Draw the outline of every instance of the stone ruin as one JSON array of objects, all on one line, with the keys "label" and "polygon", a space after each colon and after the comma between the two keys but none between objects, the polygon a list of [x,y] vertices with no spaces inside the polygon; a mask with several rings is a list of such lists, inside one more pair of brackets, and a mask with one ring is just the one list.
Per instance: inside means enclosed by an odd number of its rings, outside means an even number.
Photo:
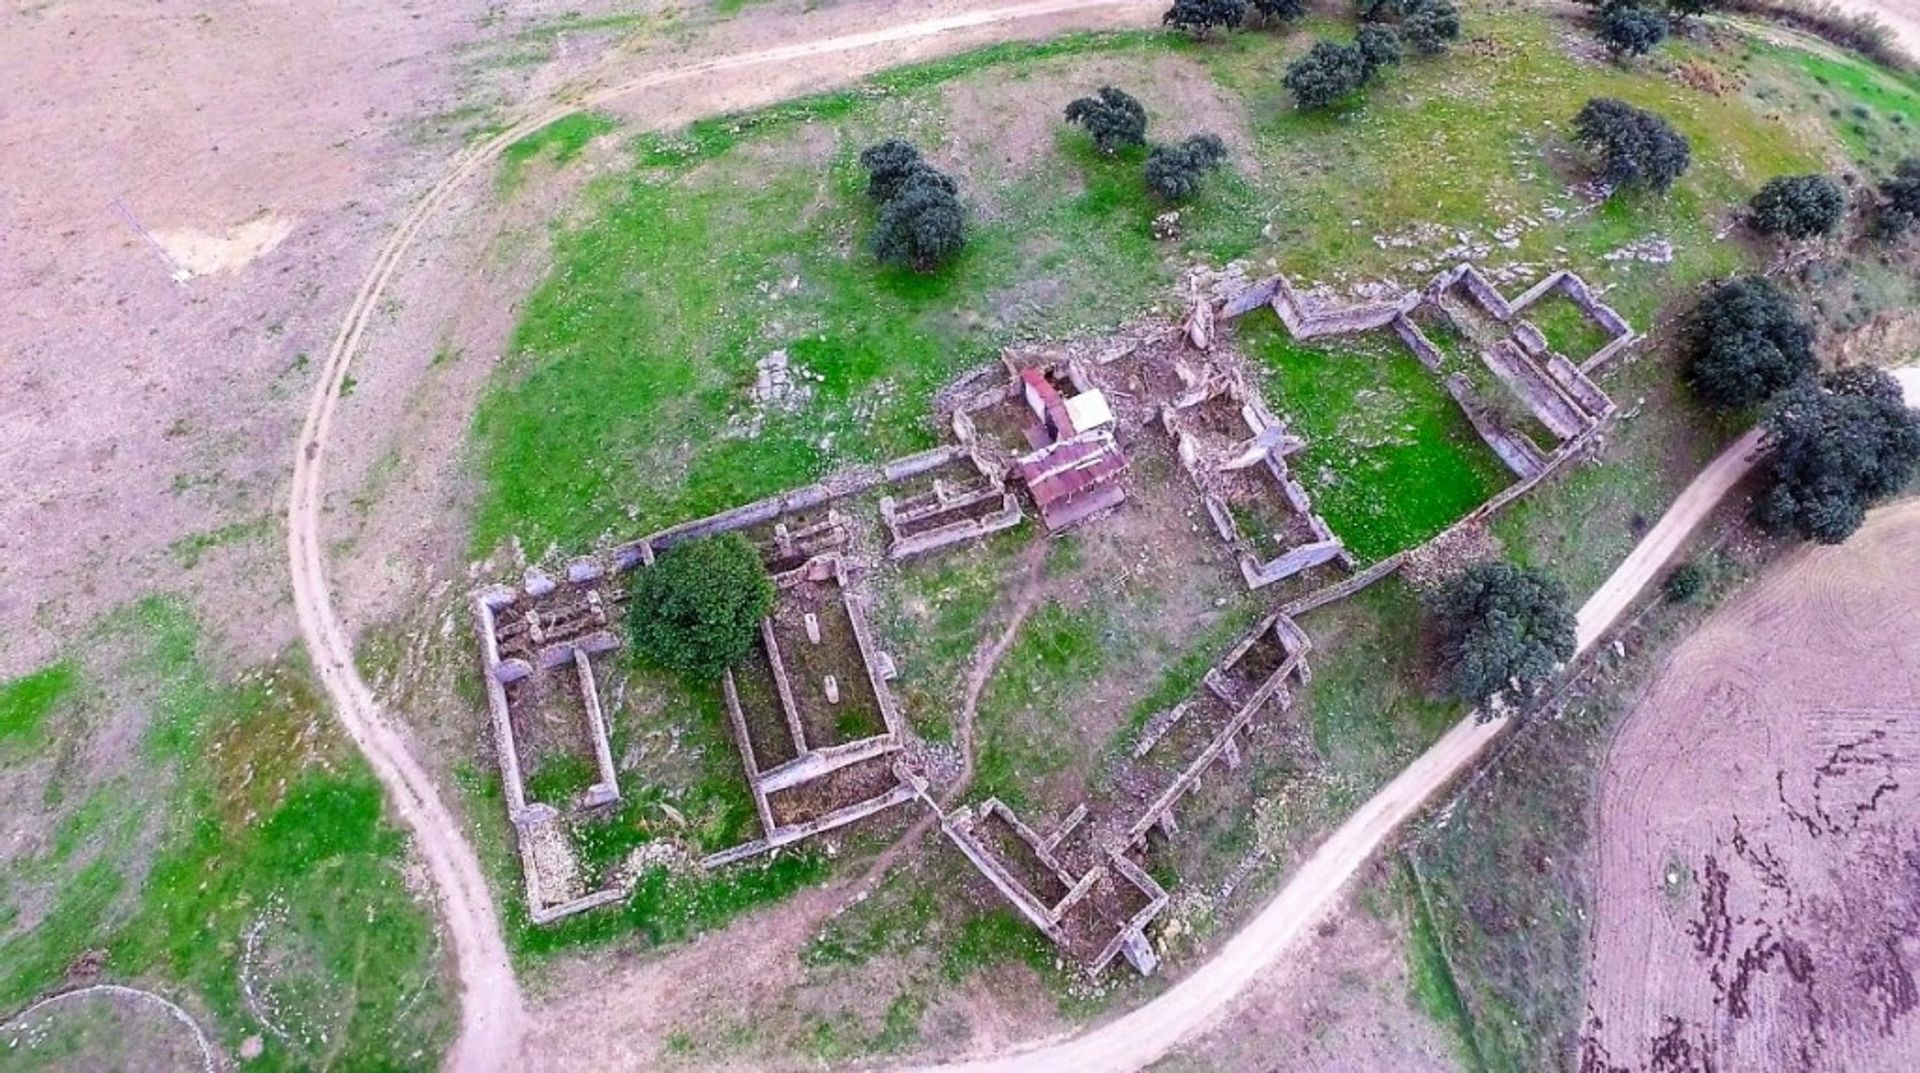
[{"label": "stone ruin", "polygon": [[[774,614],[761,621],[761,652],[727,671],[722,684],[728,718],[762,830],[761,837],[705,857],[703,867],[715,868],[841,827],[913,798],[916,792],[895,761],[907,735],[888,683],[896,675],[892,659],[875,647],[862,609],[847,586],[843,559],[830,554],[775,578],[780,594]],[[871,733],[848,734],[845,726],[864,718]]]},{"label": "stone ruin", "polygon": [[[559,807],[602,808],[620,801],[606,720],[591,658],[621,645],[618,615],[627,598],[624,585],[608,584],[598,563],[581,559],[570,566],[563,581],[531,569],[518,589],[491,588],[475,596],[473,607],[482,656],[483,679],[510,822],[514,825],[527,883],[530,916],[541,924],[619,899],[625,891],[615,888],[582,892],[554,849],[566,839]],[[516,717],[549,690],[565,688],[552,680],[571,676],[579,699],[581,719],[593,753],[596,780],[576,802],[538,802],[527,800]]]},{"label": "stone ruin", "polygon": [[1200,492],[1204,508],[1221,538],[1233,549],[1247,586],[1257,589],[1334,560],[1350,570],[1354,560],[1322,517],[1312,509],[1307,491],[1289,471],[1285,458],[1305,447],[1307,441],[1291,433],[1237,373],[1212,367],[1197,375],[1182,367],[1189,389],[1160,409],[1161,425],[1176,442],[1179,460]]},{"label": "stone ruin", "polygon": [[[1424,290],[1409,292],[1394,300],[1344,304],[1309,301],[1283,276],[1271,276],[1223,302],[1216,312],[1210,299],[1202,299],[1188,319],[1190,337],[1208,339],[1216,322],[1233,320],[1264,306],[1271,308],[1294,338],[1302,341],[1389,328],[1426,368],[1435,373],[1495,455],[1524,482],[1534,482],[1589,446],[1596,432],[1617,410],[1613,401],[1593,383],[1589,376],[1641,338],[1619,314],[1599,299],[1581,277],[1567,270],[1554,271],[1510,302],[1472,264],[1462,264],[1435,277]],[[1552,440],[1543,446],[1533,434],[1494,414],[1477,399],[1466,373],[1446,370],[1447,356],[1421,329],[1421,320],[1437,320],[1472,342],[1481,362]],[[1552,350],[1541,330],[1523,315],[1534,303],[1557,292],[1607,335],[1608,341],[1581,365]]]},{"label": "stone ruin", "polygon": [[[1109,364],[1133,356],[1140,342],[1102,352],[1093,360],[1011,351],[1002,359],[1008,380],[945,399],[955,442],[878,466],[853,467],[824,481],[617,545],[601,560],[577,560],[561,582],[531,570],[518,590],[488,589],[474,599],[489,704],[509,810],[519,837],[532,917],[541,924],[625,896],[622,888],[579,893],[544,874],[546,845],[564,836],[554,804],[526,801],[516,742],[514,706],[547,675],[573,675],[599,778],[575,805],[595,809],[619,799],[590,657],[623,643],[614,622],[626,590],[616,579],[678,542],[735,530],[753,534],[780,594],[753,656],[728,670],[722,685],[728,720],[760,822],[761,836],[702,859],[713,869],[833,830],[916,798],[937,815],[942,833],[1011,907],[1093,976],[1121,957],[1145,974],[1159,964],[1146,930],[1168,904],[1168,893],[1143,867],[1155,840],[1179,837],[1178,807],[1213,772],[1241,767],[1244,741],[1260,720],[1283,716],[1311,676],[1301,614],[1352,594],[1400,569],[1404,551],[1359,570],[1285,461],[1304,446],[1236,368],[1208,356],[1216,328],[1267,305],[1297,339],[1388,329],[1442,380],[1491,449],[1520,478],[1431,542],[1437,544],[1524,494],[1592,443],[1616,407],[1588,376],[1640,338],[1575,275],[1557,271],[1509,302],[1476,269],[1465,264],[1394,300],[1341,305],[1307,299],[1278,275],[1220,301],[1200,299],[1181,329],[1194,350],[1137,372],[1154,383],[1143,399],[1103,383]],[[840,503],[878,489],[887,558],[905,561],[1020,525],[1026,514],[1007,478],[1019,477],[1021,460],[1090,431],[1047,416],[1055,401],[1035,380],[1050,384],[1060,403],[1098,391],[1126,400],[1135,427],[1163,429],[1248,585],[1256,589],[1319,569],[1339,568],[1346,575],[1281,604],[1226,652],[1192,695],[1149,719],[1107,789],[1051,824],[1031,822],[999,799],[943,810],[905,749],[910,734],[891,692],[894,664],[872,639],[849,554],[854,541]],[[1485,411],[1467,379],[1420,327],[1437,317],[1479,344],[1479,360],[1551,438],[1549,444]],[[1579,367],[1553,350],[1523,311],[1555,291],[1564,294],[1608,334],[1608,343]],[[1087,511],[1077,522],[1110,509],[1123,495]]]}]

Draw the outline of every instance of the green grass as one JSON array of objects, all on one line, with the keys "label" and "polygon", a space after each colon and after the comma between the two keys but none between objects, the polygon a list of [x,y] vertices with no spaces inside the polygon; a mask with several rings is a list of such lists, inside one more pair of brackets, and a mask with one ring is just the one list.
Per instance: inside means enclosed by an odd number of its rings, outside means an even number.
[{"label": "green grass", "polygon": [[0,930],[0,1006],[15,1006],[59,984],[72,959],[88,949],[105,951],[104,977],[157,987],[202,1014],[226,1050],[265,1030],[247,1010],[239,985],[246,934],[260,921],[261,965],[246,970],[283,1015],[290,1042],[270,1033],[256,1068],[393,1068],[416,1063],[450,1037],[451,1018],[439,977],[436,940],[427,913],[405,887],[403,836],[385,819],[379,786],[349,746],[329,729],[302,664],[281,663],[231,676],[217,673],[194,619],[177,604],[150,598],[116,613],[96,628],[55,692],[69,716],[47,729],[45,746],[32,762],[66,765],[69,745],[144,711],[151,714],[140,750],[118,771],[65,767],[72,789],[65,800],[45,806],[39,821],[54,831],[50,844],[0,863],[0,890],[43,901],[46,911],[30,930]]},{"label": "green grass", "polygon": [[1240,343],[1265,373],[1268,401],[1308,443],[1288,463],[1312,496],[1315,505],[1359,560],[1370,562],[1421,543],[1472,510],[1511,480],[1439,382],[1399,341],[1383,334],[1322,345],[1295,343],[1275,319],[1250,319],[1239,333]]},{"label": "green grass", "polygon": [[581,756],[568,754],[545,758],[526,780],[525,787],[527,796],[530,801],[550,804],[564,811],[576,797],[585,791],[596,781],[598,774],[593,762]]},{"label": "green grass", "polygon": [[1415,1002],[1432,1020],[1450,1029],[1459,1049],[1458,1057],[1467,1073],[1481,1073],[1486,1067],[1477,1042],[1472,1016],[1465,1003],[1453,974],[1441,936],[1436,926],[1418,873],[1409,863],[1403,866],[1409,912],[1409,979]]},{"label": "green grass", "polygon": [[211,530],[190,534],[176,539],[169,544],[168,549],[182,568],[190,570],[196,567],[208,553],[219,548],[252,540],[271,533],[275,519],[268,515],[250,520],[227,524]]},{"label": "green grass", "polygon": [[525,177],[525,169],[532,161],[544,158],[557,167],[569,163],[594,139],[613,130],[617,124],[609,117],[590,112],[581,112],[566,116],[509,144],[501,153],[497,187],[503,193],[511,193],[519,188]]},{"label": "green grass", "polygon": [[1763,81],[1757,91],[1770,101],[1789,101],[1797,108],[1823,116],[1836,137],[1857,163],[1887,167],[1902,156],[1920,151],[1920,76],[1884,69],[1855,56],[1757,42],[1750,48]]},{"label": "green grass", "polygon": [[67,661],[49,665],[29,674],[0,683],[0,746],[33,741],[39,737],[46,718],[73,694],[78,681],[75,666]]},{"label": "green grass", "polygon": [[1092,683],[1104,669],[1106,651],[1101,639],[1107,625],[1100,614],[1066,608],[1050,601],[1034,612],[1023,624],[981,697],[975,734],[976,757],[973,795],[995,796],[1019,809],[1032,801],[1039,781],[1066,768],[1076,758],[1067,701],[1071,693]]},{"label": "green grass", "polygon": [[1523,312],[1523,317],[1540,329],[1551,349],[1578,365],[1590,357],[1609,341],[1607,333],[1565,296],[1555,292],[1537,301]]},{"label": "green grass", "polygon": [[[1271,256],[1303,278],[1405,276],[1406,252],[1380,249],[1373,238],[1422,221],[1483,232],[1548,203],[1570,211],[1522,234],[1511,258],[1574,265],[1610,287],[1609,299],[1641,322],[1679,288],[1740,266],[1746,253],[1713,237],[1716,213],[1744,201],[1764,175],[1813,169],[1817,162],[1795,133],[1736,98],[1714,98],[1641,73],[1575,64],[1533,16],[1484,16],[1475,22],[1515,48],[1409,65],[1359,103],[1321,114],[1300,114],[1285,103],[1278,77],[1302,35],[1245,34],[1203,49],[1162,35],[1088,35],[1040,45],[1007,46],[888,74],[857,88],[637,139],[638,168],[597,186],[593,219],[556,236],[554,269],[527,302],[502,374],[479,408],[473,431],[481,489],[473,531],[476,552],[516,535],[528,546],[579,546],[605,533],[646,529],[803,483],[838,466],[923,448],[935,439],[925,409],[935,387],[1017,338],[1114,325],[1167,295],[1178,259]],[[1143,191],[1136,157],[1100,158],[1064,127],[1023,162],[995,158],[992,138],[943,129],[944,94],[956,85],[1009,84],[1063,71],[1092,54],[1193,63],[1249,112],[1254,152],[1217,177],[1186,213],[1178,249],[1152,242],[1145,225],[1158,208]],[[878,268],[863,247],[872,218],[854,156],[911,119],[921,142],[976,156],[961,185],[975,216],[971,245],[957,262],[930,277]],[[1619,197],[1595,212],[1573,212],[1557,162],[1570,155],[1559,133],[1588,96],[1603,93],[1658,108],[1695,141],[1697,165],[1668,198]],[[1455,514],[1498,473],[1486,459],[1427,475],[1412,454],[1388,480],[1414,480],[1415,503],[1330,502],[1360,529],[1345,536],[1365,558],[1387,554]],[[737,434],[755,361],[777,347],[820,379],[800,412],[768,415],[756,439]],[[1671,265],[1602,262],[1601,255],[1654,233],[1678,248]],[[1308,394],[1334,410],[1288,416],[1335,425],[1354,405],[1328,389]],[[1421,420],[1448,421],[1440,407],[1422,407]]]}]

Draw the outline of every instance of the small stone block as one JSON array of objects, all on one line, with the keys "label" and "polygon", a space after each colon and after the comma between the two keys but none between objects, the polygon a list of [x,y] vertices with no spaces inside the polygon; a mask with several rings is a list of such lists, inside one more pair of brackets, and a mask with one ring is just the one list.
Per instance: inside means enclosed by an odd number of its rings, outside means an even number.
[{"label": "small stone block", "polygon": [[818,617],[810,612],[805,614],[803,620],[807,637],[810,643],[817,645],[821,642],[821,632]]},{"label": "small stone block", "polygon": [[836,676],[829,674],[824,676],[822,684],[827,701],[831,704],[838,704],[840,699],[839,687]]},{"label": "small stone block", "polygon": [[596,580],[603,575],[599,564],[590,559],[579,559],[569,564],[567,572],[567,578],[570,583],[580,584]]}]

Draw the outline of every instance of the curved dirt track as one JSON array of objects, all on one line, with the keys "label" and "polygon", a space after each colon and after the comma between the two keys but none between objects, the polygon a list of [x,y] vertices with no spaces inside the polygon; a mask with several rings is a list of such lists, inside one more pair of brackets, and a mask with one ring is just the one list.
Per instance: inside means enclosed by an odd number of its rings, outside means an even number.
[{"label": "curved dirt track", "polygon": [[[989,1071],[1138,1070],[1162,1058],[1182,1039],[1205,1028],[1281,956],[1335,908],[1347,883],[1402,825],[1469,768],[1508,725],[1504,719],[1482,723],[1469,714],[1355,812],[1304,863],[1289,882],[1208,961],[1151,1002],[1085,1034],[1018,1053],[937,1067],[979,1073]],[[1586,653],[1662,570],[1686,539],[1753,466],[1758,431],[1745,434],[1704,469],[1579,612],[1578,652]]]},{"label": "curved dirt track", "polygon": [[1037,0],[869,31],[745,52],[649,73],[546,108],[453,158],[451,171],[410,210],[383,246],[344,318],[324,362],[297,441],[287,519],[289,567],[299,629],[321,683],[339,719],[387,791],[399,820],[412,832],[436,888],[460,986],[460,1030],[445,1063],[450,1070],[489,1069],[513,1064],[525,1029],[525,1011],[506,948],[499,917],[474,850],[424,769],[409,751],[403,731],[381,708],[354,664],[351,638],[332,604],[321,533],[324,503],[326,447],[349,368],[393,275],[423,229],[456,192],[515,141],[559,119],[633,93],[720,72],[790,62],[982,27],[1013,27],[1026,20],[1091,11],[1151,14],[1157,5],[1139,0]]}]

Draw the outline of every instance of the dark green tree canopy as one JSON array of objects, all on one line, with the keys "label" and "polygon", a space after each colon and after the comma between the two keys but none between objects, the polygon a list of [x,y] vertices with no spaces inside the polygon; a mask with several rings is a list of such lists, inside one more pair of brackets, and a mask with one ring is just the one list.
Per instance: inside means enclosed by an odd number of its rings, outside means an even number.
[{"label": "dark green tree canopy", "polygon": [[1597,157],[1602,179],[1617,189],[1640,185],[1662,194],[1690,167],[1690,144],[1662,117],[1611,98],[1593,98],[1575,117],[1575,140]]},{"label": "dark green tree canopy", "polygon": [[1308,9],[1307,0],[1252,0],[1252,8],[1264,22],[1282,22],[1294,20],[1304,15]]},{"label": "dark green tree canopy", "polygon": [[644,660],[697,682],[718,679],[727,667],[747,655],[758,636],[759,623],[772,609],[776,592],[754,547],[736,532],[677,544],[662,553],[653,565],[640,569],[634,580],[630,608],[630,632],[636,653]]},{"label": "dark green tree canopy", "polygon": [[1605,7],[1600,15],[1597,31],[1598,37],[1615,57],[1642,55],[1650,51],[1667,37],[1669,27],[1666,15],[1624,0],[1615,0]]},{"label": "dark green tree canopy", "polygon": [[1462,26],[1459,14],[1452,0],[1417,0],[1400,25],[1401,35],[1419,54],[1433,56],[1442,53],[1461,36]]},{"label": "dark green tree canopy", "polygon": [[955,195],[951,179],[936,172],[929,176],[916,176],[910,179],[897,195],[882,206],[871,242],[875,254],[881,261],[921,271],[929,271],[958,254],[966,242],[966,212]]},{"label": "dark green tree canopy", "polygon": [[955,181],[925,162],[914,145],[892,138],[863,150],[859,161],[869,174],[868,195],[882,204],[878,222],[869,242],[879,260],[925,272],[950,258],[965,246],[967,214],[958,199]]},{"label": "dark green tree canopy", "polygon": [[1522,698],[1532,693],[1575,653],[1576,623],[1566,589],[1552,576],[1497,561],[1472,565],[1448,581],[1431,600],[1430,617],[1437,641],[1437,653],[1453,691],[1465,700],[1480,704],[1498,693],[1517,686]]},{"label": "dark green tree canopy", "polygon": [[885,202],[892,199],[911,174],[927,169],[916,146],[901,139],[888,139],[867,148],[860,154],[859,163],[869,174],[868,195],[875,202]]},{"label": "dark green tree canopy", "polygon": [[1902,399],[1899,384],[1883,371],[1857,367],[1815,382],[1808,380],[1784,394],[1767,420],[1765,442],[1771,449],[1767,489],[1756,506],[1756,518],[1767,528],[1828,544],[1839,544],[1860,527],[1868,506],[1908,485],[1920,463],[1920,418]]},{"label": "dark green tree canopy", "polygon": [[1408,0],[1354,0],[1356,16],[1363,22],[1375,22],[1392,20],[1401,16],[1408,8]]},{"label": "dark green tree canopy", "polygon": [[1761,233],[1800,239],[1831,233],[1839,226],[1845,214],[1846,198],[1840,185],[1824,174],[1778,177],[1767,182],[1750,202],[1752,225]]},{"label": "dark green tree canopy", "polygon": [[1351,94],[1363,86],[1369,73],[1365,59],[1356,45],[1339,43],[1323,39],[1316,42],[1309,52],[1294,61],[1286,69],[1283,82],[1300,109],[1313,109],[1327,106]]},{"label": "dark green tree canopy", "polygon": [[1763,277],[1743,277],[1720,283],[1704,297],[1694,313],[1690,327],[1690,354],[1686,377],[1691,390],[1702,402],[1717,408],[1740,409],[1760,403],[1810,374],[1814,366],[1811,331],[1785,294]]},{"label": "dark green tree canopy", "polygon": [[1192,135],[1177,144],[1154,146],[1145,164],[1145,179],[1150,189],[1166,201],[1175,202],[1188,199],[1198,191],[1201,182],[1208,173],[1218,168],[1227,158],[1227,150],[1222,140],[1212,133],[1203,132]]},{"label": "dark green tree canopy", "polygon": [[1173,6],[1163,15],[1163,24],[1176,27],[1196,37],[1204,37],[1219,29],[1232,29],[1241,26],[1247,15],[1247,0],[1174,0]]},{"label": "dark green tree canopy", "polygon": [[1094,97],[1082,97],[1070,102],[1065,111],[1067,121],[1081,126],[1088,131],[1100,152],[1110,155],[1124,145],[1144,145],[1148,118],[1145,108],[1136,98],[1112,86],[1102,86]]},{"label": "dark green tree canopy", "polygon": [[1400,64],[1402,57],[1402,46],[1399,34],[1391,27],[1375,23],[1368,23],[1360,26],[1356,33],[1354,46],[1360,53],[1365,71],[1364,79],[1369,81],[1382,69]]}]

